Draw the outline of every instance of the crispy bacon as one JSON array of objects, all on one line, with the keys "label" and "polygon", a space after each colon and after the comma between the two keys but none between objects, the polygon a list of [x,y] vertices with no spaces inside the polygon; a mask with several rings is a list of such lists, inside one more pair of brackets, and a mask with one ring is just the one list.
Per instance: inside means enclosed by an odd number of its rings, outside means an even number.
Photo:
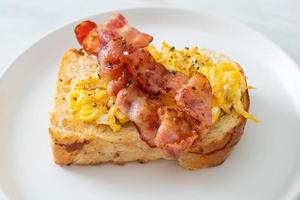
[{"label": "crispy bacon", "polygon": [[78,42],[82,45],[82,43],[87,36],[90,32],[91,30],[95,29],[97,25],[95,25],[97,24],[91,21],[84,21],[82,22],[76,26],[74,31]]},{"label": "crispy bacon", "polygon": [[138,49],[131,53],[127,55],[123,55],[120,62],[126,63],[127,68],[129,72],[134,79],[138,81],[140,87],[146,92],[155,95],[162,93],[166,94],[172,97],[175,97],[176,91],[180,89],[180,87],[188,82],[188,77],[181,73],[177,72],[172,73],[166,70],[166,68],[161,64],[156,62],[149,52],[148,52],[143,49]]},{"label": "crispy bacon", "polygon": [[203,123],[208,128],[211,124],[211,106],[212,90],[209,81],[202,75],[198,73],[195,73],[189,80],[188,84],[184,85],[177,93],[175,97],[176,103],[177,101],[178,106],[181,111],[197,120],[198,122]]},{"label": "crispy bacon", "polygon": [[172,73],[166,70],[166,68],[161,64],[156,62],[149,52],[148,52],[143,49],[138,49],[127,55],[122,55],[121,62],[126,64],[128,70],[130,74],[134,79],[138,81],[140,87],[146,92],[155,95],[162,93],[166,94],[172,97],[175,97],[177,91],[184,85],[189,81],[188,77],[181,73],[177,72]]},{"label": "crispy bacon", "polygon": [[100,45],[98,57],[98,63],[101,65],[109,64],[114,64],[119,63],[119,59],[120,57],[126,49],[126,43],[120,35],[112,31],[100,27],[97,30],[99,38],[99,43]]},{"label": "crispy bacon", "polygon": [[108,93],[112,96],[116,96],[119,91],[127,84],[128,77],[123,65],[119,59],[120,57],[126,49],[126,42],[117,33],[98,27],[98,31],[100,47],[98,56],[99,70],[99,75],[107,81],[108,81]]},{"label": "crispy bacon", "polygon": [[156,62],[149,52],[148,52],[143,49],[138,49],[131,53],[132,54],[124,55],[122,56],[121,61],[122,63],[126,64],[128,72],[133,78],[133,79],[137,81],[142,90],[146,92],[154,95],[159,94],[160,91],[163,85],[164,81],[163,77],[168,73],[164,66]]},{"label": "crispy bacon", "polygon": [[157,137],[155,138],[155,142],[158,147],[164,147],[166,144],[171,143],[179,142],[182,138],[181,137],[188,134],[192,131],[190,125],[181,118],[178,117],[176,111],[171,109],[165,108],[167,109],[161,109],[157,112],[160,113],[161,126],[159,128],[157,132]]},{"label": "crispy bacon", "polygon": [[136,87],[136,86],[132,85],[123,89],[118,93],[116,101],[116,105],[119,107],[120,111],[127,115],[130,120],[135,123],[140,133],[141,138],[151,146],[154,147],[156,146],[154,142],[159,125],[159,119],[157,113],[157,109],[161,106],[157,100],[153,100],[149,98],[143,93]]},{"label": "crispy bacon", "polygon": [[168,72],[163,78],[164,82],[160,92],[174,98],[177,92],[183,85],[187,84],[188,80],[189,80],[187,76],[179,72],[170,73]]},{"label": "crispy bacon", "polygon": [[127,73],[124,71],[121,76],[120,76],[115,80],[113,80],[109,81],[107,89],[109,97],[110,96],[116,96],[120,90],[124,88],[124,87],[127,83],[128,79]]},{"label": "crispy bacon", "polygon": [[154,95],[163,94],[175,99],[180,111],[184,112],[184,113],[191,123],[196,124],[197,129],[200,133],[206,131],[211,124],[211,88],[208,80],[203,75],[196,73],[190,78],[180,72],[172,73],[166,70],[164,66],[156,62],[152,56],[148,52],[143,49],[138,49],[130,54],[121,56],[121,62],[126,64],[129,74],[136,80],[143,91]]},{"label": "crispy bacon", "polygon": [[99,39],[98,34],[95,27],[95,29],[92,29],[86,37],[82,42],[82,44],[81,44],[83,48],[89,55],[93,55],[97,56],[97,55],[99,51]]},{"label": "crispy bacon", "polygon": [[176,157],[190,147],[193,143],[193,142],[198,136],[197,132],[193,130],[190,124],[183,118],[178,116],[177,110],[166,108],[164,108],[160,108],[158,112],[160,117],[161,124],[157,132],[157,135],[154,140],[155,144],[159,147],[167,151],[171,156]]},{"label": "crispy bacon", "polygon": [[113,13],[105,25],[99,25],[97,26],[95,22],[89,21],[84,21],[77,25],[74,31],[77,39],[79,43],[89,55],[98,55],[98,52],[101,45],[97,34],[97,30],[105,29],[116,33],[122,37],[126,42],[129,46],[130,45],[135,48],[142,48],[148,45],[152,41],[153,37],[147,34],[143,33],[132,27],[128,25],[127,21],[124,16],[118,13]]},{"label": "crispy bacon", "polygon": [[194,140],[198,137],[197,133],[184,118],[178,117],[178,113],[176,110],[165,107],[156,99],[155,100],[150,98],[137,87],[131,84],[129,87],[123,89],[118,93],[116,103],[121,112],[127,115],[130,121],[134,122],[138,129],[140,133],[141,138],[146,142],[152,147],[159,147],[163,149],[171,156],[175,158],[181,153],[188,149],[192,145]]},{"label": "crispy bacon", "polygon": [[147,46],[153,39],[153,37],[147,34],[143,33],[142,33],[136,29],[128,25],[128,23],[125,17],[119,13],[113,13],[105,25],[108,29],[116,32],[124,38],[128,44],[132,45],[135,48],[142,48]]},{"label": "crispy bacon", "polygon": [[191,136],[186,138],[177,143],[167,144],[166,145],[164,148],[165,151],[170,155],[175,158],[178,158],[180,154],[192,146],[192,145],[196,140],[198,136],[197,135],[193,135]]}]

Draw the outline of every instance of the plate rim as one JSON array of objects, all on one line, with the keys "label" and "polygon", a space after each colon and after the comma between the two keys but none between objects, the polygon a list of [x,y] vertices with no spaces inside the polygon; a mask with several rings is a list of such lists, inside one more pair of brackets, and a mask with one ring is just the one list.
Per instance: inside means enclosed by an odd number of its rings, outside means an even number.
[{"label": "plate rim", "polygon": [[[169,5],[168,6],[162,5],[142,5],[138,6],[134,6],[122,8],[113,9],[109,9],[104,11],[99,11],[98,13],[80,18],[76,18],[75,20],[65,23],[54,28],[35,40],[29,45],[22,50],[17,53],[4,68],[0,72],[0,85],[3,85],[3,80],[12,69],[15,63],[22,56],[28,52],[37,45],[45,39],[53,34],[66,27],[76,22],[96,17],[100,15],[104,15],[113,12],[128,12],[141,9],[145,10],[150,11],[154,9],[163,11],[164,10],[168,10],[174,12],[178,11],[185,12],[192,12],[195,14],[200,14],[222,21],[241,27],[247,31],[258,36],[270,45],[274,49],[275,49],[289,62],[291,67],[300,75],[300,63],[298,66],[298,63],[276,43],[264,34],[247,25],[242,22],[227,16],[218,15],[204,10],[195,9],[187,8],[181,8],[177,6]],[[296,199],[300,197],[300,189],[296,189],[300,187],[300,165],[298,162],[298,169],[296,172],[296,178],[291,184],[288,188],[286,193],[280,198],[285,199]],[[1,188],[0,189],[0,199],[2,198],[6,200],[9,200]]]}]

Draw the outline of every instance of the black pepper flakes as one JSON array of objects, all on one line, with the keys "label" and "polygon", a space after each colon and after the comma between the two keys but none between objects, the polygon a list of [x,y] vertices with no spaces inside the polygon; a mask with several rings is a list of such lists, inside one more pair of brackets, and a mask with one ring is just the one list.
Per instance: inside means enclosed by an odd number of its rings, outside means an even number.
[{"label": "black pepper flakes", "polygon": [[64,80],[60,79],[58,80],[61,82]]},{"label": "black pepper flakes", "polygon": [[157,97],[162,93],[159,91],[155,94],[153,95],[156,97]]},{"label": "black pepper flakes", "polygon": [[73,100],[76,101],[77,101],[77,97],[73,97]]},{"label": "black pepper flakes", "polygon": [[175,46],[172,46],[170,49],[170,51],[174,51],[175,50]]},{"label": "black pepper flakes", "polygon": [[79,54],[82,55],[84,55],[84,49],[82,48],[79,49]]},{"label": "black pepper flakes", "polygon": [[109,61],[106,67],[109,69],[112,69],[112,63],[110,62]]},{"label": "black pepper flakes", "polygon": [[167,93],[173,88],[167,87],[165,89]]}]

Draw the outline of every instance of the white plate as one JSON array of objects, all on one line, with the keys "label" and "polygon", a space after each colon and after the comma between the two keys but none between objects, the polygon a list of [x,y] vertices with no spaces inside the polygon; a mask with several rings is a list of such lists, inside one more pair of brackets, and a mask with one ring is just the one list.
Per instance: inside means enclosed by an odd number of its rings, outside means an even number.
[{"label": "white plate", "polygon": [[[208,169],[192,171],[185,171],[172,161],[155,161],[144,165],[132,163],[121,166],[109,164],[85,167],[76,166],[60,167],[52,162],[47,128],[49,124],[48,114],[52,108],[58,63],[65,50],[71,47],[78,47],[73,33],[74,23],[66,26],[48,35],[31,47],[15,60],[2,78],[0,84],[1,101],[0,131],[0,187],[8,199],[52,199],[154,199],[232,199],[294,199],[299,191],[300,129],[300,76],[299,69],[291,59],[274,44],[256,32],[236,22],[230,20],[192,11],[168,9],[124,9],[122,12],[135,27],[154,36],[155,44],[160,44],[163,39],[179,47],[196,45],[221,52],[240,62],[249,78],[248,82],[259,89],[251,91],[251,112],[261,120],[261,124],[247,123],[244,136],[224,165]],[[89,18],[98,22],[104,22],[110,13],[106,13]]]}]

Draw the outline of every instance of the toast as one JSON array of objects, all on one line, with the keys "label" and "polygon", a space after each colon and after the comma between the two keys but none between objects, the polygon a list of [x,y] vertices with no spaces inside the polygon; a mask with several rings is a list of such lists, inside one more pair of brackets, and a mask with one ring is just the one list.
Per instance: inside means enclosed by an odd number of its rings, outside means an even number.
[{"label": "toast", "polygon": [[[50,123],[49,132],[51,139],[53,156],[56,164],[63,165],[68,165],[72,164],[85,165],[98,164],[108,162],[112,162],[118,164],[123,164],[127,162],[136,161],[143,163],[153,160],[162,159],[175,160],[159,148],[152,148],[141,139],[139,133],[133,123],[127,122],[118,133],[113,132],[108,126],[91,124],[76,120],[69,109],[68,102],[68,94],[74,81],[90,75],[97,75],[97,61],[95,57],[86,55],[75,49],[69,49],[64,55],[61,61],[57,78],[54,110],[50,115]],[[212,126],[207,134],[199,141],[193,144],[188,150],[183,153],[176,159],[179,165],[186,169],[195,169],[215,166],[224,162],[240,139],[244,131],[244,127],[246,123],[246,119],[232,109],[231,113],[222,115]],[[242,95],[242,102],[246,112],[249,108],[249,98],[247,90]]]}]

